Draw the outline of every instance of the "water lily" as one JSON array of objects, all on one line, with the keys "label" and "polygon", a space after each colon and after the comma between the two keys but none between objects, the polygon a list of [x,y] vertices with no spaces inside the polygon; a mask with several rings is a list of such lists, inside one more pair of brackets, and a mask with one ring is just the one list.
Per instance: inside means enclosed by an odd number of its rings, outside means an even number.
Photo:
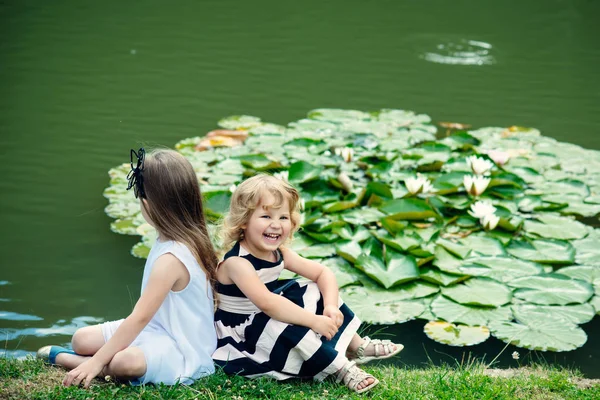
[{"label": "water lily", "polygon": [[508,152],[500,150],[492,150],[487,153],[489,157],[493,160],[496,165],[501,166],[507,163],[510,158],[510,154]]},{"label": "water lily", "polygon": [[468,165],[476,175],[488,175],[491,169],[493,168],[494,164],[490,161],[486,159],[475,156],[467,157],[466,161]]},{"label": "water lily", "polygon": [[474,196],[479,196],[485,191],[491,180],[490,178],[486,178],[482,176],[465,175],[463,179],[463,183],[468,193]]},{"label": "water lily", "polygon": [[421,193],[426,193],[432,191],[433,187],[429,180],[427,178],[420,176],[413,177],[405,179],[405,185],[407,189],[411,194],[415,195]]},{"label": "water lily", "polygon": [[475,218],[479,219],[491,214],[495,213],[496,209],[489,200],[481,200],[471,205],[471,210],[468,211],[469,214]]},{"label": "water lily", "polygon": [[481,225],[483,226],[485,230],[491,230],[495,229],[498,224],[500,219],[501,218],[494,214],[488,214],[483,217],[480,220]]},{"label": "water lily", "polygon": [[512,358],[515,360],[519,360],[520,354],[516,351],[515,350],[512,354]]},{"label": "water lily", "polygon": [[340,183],[346,192],[350,193],[353,189],[353,184],[351,180],[346,173],[342,172],[337,176],[337,179]]},{"label": "water lily", "polygon": [[354,155],[354,151],[352,148],[348,147],[343,147],[345,148],[336,148],[335,150],[335,154],[342,157],[343,160],[348,163],[352,161]]},{"label": "water lily", "polygon": [[274,173],[273,176],[284,181],[284,182],[288,182],[289,172],[289,171],[285,170],[287,171],[283,171],[276,173]]}]

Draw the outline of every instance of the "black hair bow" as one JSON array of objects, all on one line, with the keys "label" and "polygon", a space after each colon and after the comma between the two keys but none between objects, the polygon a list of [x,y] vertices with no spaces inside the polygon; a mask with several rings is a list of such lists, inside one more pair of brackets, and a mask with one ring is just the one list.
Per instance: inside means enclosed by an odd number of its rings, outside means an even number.
[{"label": "black hair bow", "polygon": [[[131,161],[130,163],[131,167],[131,171],[128,173],[127,178],[129,182],[127,188],[127,190],[134,188],[134,194],[137,199],[139,197],[146,198],[143,185],[143,174],[144,168],[145,152],[144,148],[140,148],[137,153],[133,148],[130,153]],[[136,165],[134,168],[134,157],[136,161]]]}]

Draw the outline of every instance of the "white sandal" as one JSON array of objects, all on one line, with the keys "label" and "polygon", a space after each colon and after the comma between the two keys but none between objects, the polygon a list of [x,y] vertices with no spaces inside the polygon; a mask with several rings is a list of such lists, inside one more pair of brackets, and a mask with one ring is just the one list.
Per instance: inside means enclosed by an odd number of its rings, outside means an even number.
[{"label": "white sandal", "polygon": [[[379,383],[379,380],[372,375],[357,367],[355,361],[348,361],[340,370],[337,374],[336,383],[342,383],[351,390],[358,394],[363,393],[372,389]],[[370,377],[374,382],[367,386],[362,388],[363,389],[358,389],[358,385],[363,382]]]},{"label": "white sandal", "polygon": [[[397,344],[393,343],[389,340],[371,339],[367,336],[363,338],[364,342],[358,347],[352,359],[358,366],[374,360],[383,360],[397,355],[405,347],[401,344]],[[370,343],[374,346],[374,355],[366,356],[363,354]],[[392,345],[396,346],[396,350],[392,351]]]}]

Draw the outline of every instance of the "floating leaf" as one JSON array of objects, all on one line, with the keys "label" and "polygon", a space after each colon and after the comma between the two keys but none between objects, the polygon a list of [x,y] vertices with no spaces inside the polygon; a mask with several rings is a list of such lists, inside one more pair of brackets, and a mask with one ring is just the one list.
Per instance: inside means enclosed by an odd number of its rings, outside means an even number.
[{"label": "floating leaf", "polygon": [[341,214],[341,218],[345,221],[351,224],[356,225],[360,225],[369,223],[377,221],[385,217],[385,215],[376,209],[369,207],[362,207],[364,208],[357,209]]},{"label": "floating leaf", "polygon": [[359,243],[355,241],[345,241],[343,242],[339,242],[335,245],[336,253],[340,256],[349,261],[355,263],[357,258],[361,255],[362,249]]},{"label": "floating leaf", "polygon": [[568,276],[574,279],[585,281],[593,285],[595,289],[596,293],[600,293],[600,268],[592,266],[571,266],[569,267],[564,267],[556,271],[557,274]]},{"label": "floating leaf", "polygon": [[545,306],[525,304],[519,304],[511,306],[516,319],[521,322],[527,324],[534,324],[536,320],[541,320],[554,319],[558,321],[566,320],[574,324],[583,324],[592,320],[596,312],[593,306],[589,303],[563,306]]},{"label": "floating leaf", "polygon": [[137,225],[131,217],[126,219],[118,219],[114,221],[110,224],[110,228],[113,232],[121,234],[130,235],[138,235],[137,229]]},{"label": "floating leaf", "polygon": [[490,337],[490,332],[488,328],[484,326],[472,326],[456,325],[451,323],[439,321],[430,321],[424,326],[424,331],[429,338],[435,341],[452,346],[472,346],[486,341]]},{"label": "floating leaf", "polygon": [[443,296],[437,296],[432,302],[430,307],[432,312],[437,318],[450,322],[459,323],[472,326],[485,325],[492,321],[508,321],[512,319],[512,312],[508,306],[498,307],[481,307],[465,305],[457,303]]},{"label": "floating leaf", "polygon": [[383,204],[379,209],[383,212],[389,215],[390,218],[398,220],[421,220],[437,216],[434,210],[424,200],[413,198],[409,198],[405,199],[397,199],[389,201]]},{"label": "floating leaf", "polygon": [[489,237],[478,235],[472,234],[465,238],[461,239],[460,242],[468,248],[472,249],[475,253],[479,255],[492,256],[501,256],[506,254],[504,247],[500,241],[496,239]]},{"label": "floating leaf", "polygon": [[450,274],[440,270],[434,267],[425,267],[420,269],[420,278],[425,281],[444,286],[446,286],[457,283],[469,278],[469,276],[464,275],[460,275]]},{"label": "floating leaf", "polygon": [[509,257],[474,257],[467,260],[459,269],[466,274],[476,276],[485,276],[503,282],[507,282],[519,277],[524,276],[537,275],[543,273],[543,269],[541,265],[531,262],[524,261]]},{"label": "floating leaf", "polygon": [[515,297],[534,304],[545,305],[555,305],[580,304],[588,301],[594,293],[592,285],[584,281],[574,280],[562,275],[556,274],[529,276],[517,278],[508,282],[509,286],[516,289],[514,292]]},{"label": "floating leaf", "polygon": [[146,259],[148,256],[150,252],[150,247],[149,247],[145,244],[140,242],[140,243],[135,244],[132,249],[131,252],[132,255],[138,258]]},{"label": "floating leaf", "polygon": [[380,283],[386,288],[411,280],[417,279],[419,274],[415,259],[413,257],[388,249],[386,256],[384,261],[366,254],[362,254],[356,261],[355,266],[367,275]]},{"label": "floating leaf", "polygon": [[556,240],[535,240],[530,243],[528,242],[513,240],[509,244],[506,249],[510,254],[520,259],[532,261],[540,263],[555,264],[571,264],[574,262],[575,252],[574,248],[569,242]]},{"label": "floating leaf", "polygon": [[[404,300],[400,291],[379,291],[366,288],[362,286],[348,286],[340,289],[340,295],[348,305],[363,322],[375,324],[392,324],[405,322],[414,319],[425,311],[425,306],[420,300]],[[400,298],[395,298],[395,294],[399,294]]]},{"label": "floating leaf", "polygon": [[288,178],[290,182],[301,183],[316,179],[318,178],[322,170],[320,167],[313,166],[313,165],[305,161],[299,161],[290,165],[288,172]]},{"label": "floating leaf", "polygon": [[565,320],[558,324],[555,319],[539,320],[536,319],[535,324],[528,325],[510,322],[493,322],[489,325],[492,335],[505,342],[518,347],[526,348],[532,350],[561,352],[564,351],[571,351],[584,345],[587,340],[587,336],[583,330],[576,325],[570,323]]},{"label": "floating leaf", "polygon": [[319,261],[324,265],[331,269],[335,276],[339,288],[350,285],[357,284],[360,282],[359,273],[346,261],[340,257],[332,257]]},{"label": "floating leaf", "polygon": [[491,306],[496,307],[509,303],[512,297],[512,292],[507,286],[497,281],[487,278],[472,278],[462,283],[442,288],[441,290],[443,295],[459,303],[467,305]]},{"label": "floating leaf", "polygon": [[452,254],[462,259],[466,258],[471,252],[471,249],[463,243],[458,243],[448,240],[440,238],[435,242],[440,246]]},{"label": "floating leaf", "polygon": [[242,115],[237,116],[231,116],[221,119],[217,124],[221,127],[225,129],[247,129],[261,124],[260,118],[252,116]]},{"label": "floating leaf", "polygon": [[562,240],[579,239],[584,238],[588,233],[587,227],[581,223],[571,218],[547,214],[543,214],[536,216],[536,220],[526,220],[524,223],[524,230],[530,233],[533,233],[545,238],[562,239]]},{"label": "floating leaf", "polygon": [[600,238],[590,235],[591,236],[581,240],[572,241],[575,248],[576,254],[576,263],[594,266],[600,266]]}]

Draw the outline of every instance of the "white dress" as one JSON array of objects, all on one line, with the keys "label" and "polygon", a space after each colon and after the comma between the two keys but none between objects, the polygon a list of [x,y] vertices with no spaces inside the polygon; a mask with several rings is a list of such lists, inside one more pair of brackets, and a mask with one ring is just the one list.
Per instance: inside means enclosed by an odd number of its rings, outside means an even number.
[{"label": "white dress", "polygon": [[[141,348],[146,359],[147,369],[144,375],[131,383],[136,384],[156,383],[173,384],[177,383],[190,384],[196,379],[214,373],[214,366],[211,356],[216,348],[217,340],[214,328],[213,295],[205,274],[186,245],[177,242],[157,240],[150,252],[145,265],[141,290],[143,294],[156,260],[163,254],[170,253],[179,259],[186,267],[190,275],[190,281],[184,289],[178,292],[170,291],[152,319],[130,346]],[[123,320],[105,322],[101,326],[105,341],[109,340]]]}]

